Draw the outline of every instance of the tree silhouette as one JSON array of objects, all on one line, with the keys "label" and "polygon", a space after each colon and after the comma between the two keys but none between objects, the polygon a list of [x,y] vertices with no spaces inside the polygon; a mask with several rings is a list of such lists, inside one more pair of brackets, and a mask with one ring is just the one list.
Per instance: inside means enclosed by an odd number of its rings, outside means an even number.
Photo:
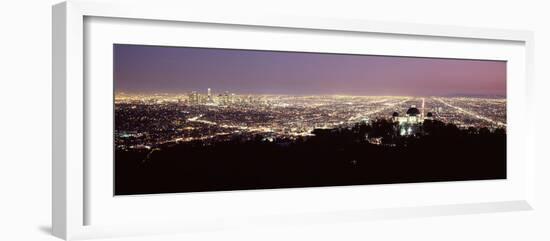
[{"label": "tree silhouette", "polygon": [[[476,180],[506,178],[506,133],[504,129],[473,128],[461,129],[454,125],[435,120],[425,120],[416,136],[400,136],[398,123],[383,118],[366,123],[362,122],[348,127],[314,130],[311,137],[265,141],[262,135],[257,135],[250,138],[235,137],[231,140],[207,142],[199,141],[160,146],[158,150],[151,152],[140,150],[116,150],[115,155],[115,191],[116,195],[135,194],[256,189],[351,185],[443,181]],[[385,141],[378,145],[368,143],[367,138],[381,138]]]}]

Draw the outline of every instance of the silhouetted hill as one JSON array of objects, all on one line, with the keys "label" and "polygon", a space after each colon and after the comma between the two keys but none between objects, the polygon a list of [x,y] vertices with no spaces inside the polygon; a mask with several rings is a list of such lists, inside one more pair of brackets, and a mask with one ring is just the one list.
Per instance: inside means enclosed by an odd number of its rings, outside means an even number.
[{"label": "silhouetted hill", "polygon": [[[330,186],[471,180],[496,179],[506,178],[506,135],[504,130],[474,129],[462,130],[455,126],[437,121],[425,121],[418,136],[399,136],[396,124],[388,120],[378,120],[368,124],[358,124],[351,128],[342,128],[314,130],[315,136],[293,140],[262,141],[261,137],[251,140],[237,140],[218,142],[205,145],[200,142],[183,143],[170,147],[166,146],[149,154],[143,151],[127,151],[117,150],[115,156],[115,191],[116,195],[256,189]],[[368,138],[378,138],[380,143],[372,145]]]}]

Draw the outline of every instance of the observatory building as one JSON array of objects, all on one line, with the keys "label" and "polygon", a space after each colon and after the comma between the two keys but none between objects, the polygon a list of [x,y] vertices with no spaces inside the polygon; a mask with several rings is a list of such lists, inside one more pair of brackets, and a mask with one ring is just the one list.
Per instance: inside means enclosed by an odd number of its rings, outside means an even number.
[{"label": "observatory building", "polygon": [[415,135],[420,131],[420,127],[425,120],[433,120],[433,114],[429,111],[425,116],[423,107],[421,112],[415,105],[411,105],[411,106],[406,112],[404,116],[400,116],[399,112],[393,112],[392,116],[392,120],[399,123],[399,131],[400,135]]}]

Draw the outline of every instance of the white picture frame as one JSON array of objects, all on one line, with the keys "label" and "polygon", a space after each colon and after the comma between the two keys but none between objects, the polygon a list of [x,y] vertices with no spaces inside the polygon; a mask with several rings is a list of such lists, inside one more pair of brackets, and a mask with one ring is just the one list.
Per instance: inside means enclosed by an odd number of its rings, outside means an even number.
[{"label": "white picture frame", "polygon": [[[311,211],[276,214],[285,208],[274,209],[272,214],[265,213],[261,218],[253,217],[248,213],[239,211],[238,217],[230,218],[232,225],[250,226],[264,224],[270,225],[287,222],[289,218],[314,223],[327,217],[334,221],[352,219],[362,220],[504,211],[529,210],[533,208],[534,170],[535,165],[533,125],[520,115],[530,116],[533,64],[533,34],[528,31],[488,29],[463,27],[366,21],[346,19],[327,19],[269,15],[255,16],[209,15],[204,12],[186,8],[184,3],[170,2],[161,4],[157,1],[131,3],[120,1],[103,2],[72,0],[53,6],[53,31],[53,107],[52,226],[54,235],[67,240],[98,237],[173,232],[214,228],[222,224],[206,220],[192,225],[172,217],[161,219],[154,217],[155,225],[131,223],[124,225],[97,225],[89,221],[92,210],[104,209],[110,211],[113,207],[97,205],[90,209],[91,182],[86,174],[91,164],[85,161],[85,156],[89,155],[85,141],[88,132],[86,123],[89,104],[86,100],[85,70],[86,66],[85,19],[104,18],[162,22],[220,24],[225,28],[251,26],[258,29],[273,28],[281,30],[326,31],[337,33],[370,33],[406,37],[415,36],[442,39],[489,41],[512,43],[521,47],[521,77],[514,81],[514,87],[525,96],[519,97],[514,108],[521,108],[516,122],[525,126],[518,135],[523,146],[517,162],[521,173],[521,182],[517,182],[516,192],[512,194],[502,191],[502,197],[492,201],[472,197],[467,201],[460,201],[437,204],[394,206],[361,209],[355,207],[348,210],[329,209],[325,212]],[[332,195],[353,190],[359,190],[357,186],[331,188],[325,193],[301,189],[271,192],[240,192],[199,194],[199,204],[225,197],[227,201],[246,198],[271,198],[284,192],[290,192],[294,195]],[[161,199],[170,199],[171,196],[142,197],[135,197],[155,201],[142,203],[154,203]],[[380,185],[375,188],[406,189],[402,186],[388,186]],[[469,186],[481,185],[476,182],[469,182]],[[178,195],[179,199],[192,195]],[[150,218],[152,213],[141,213]],[[416,190],[406,190],[414,195]],[[245,221],[250,218],[259,222]],[[117,214],[112,212],[113,220]]]}]

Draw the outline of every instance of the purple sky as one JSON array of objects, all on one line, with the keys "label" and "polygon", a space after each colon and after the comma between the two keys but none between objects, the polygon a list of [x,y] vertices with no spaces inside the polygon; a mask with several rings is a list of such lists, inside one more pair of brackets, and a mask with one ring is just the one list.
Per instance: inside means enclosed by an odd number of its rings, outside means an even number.
[{"label": "purple sky", "polygon": [[506,95],[506,61],[490,61],[359,55],[243,50],[150,46],[114,44],[114,70],[115,92],[158,93],[169,92],[173,93],[194,91],[205,92],[208,87],[215,93],[226,91],[243,94],[287,94],[296,95],[319,94],[382,95],[444,96],[449,95]]}]

